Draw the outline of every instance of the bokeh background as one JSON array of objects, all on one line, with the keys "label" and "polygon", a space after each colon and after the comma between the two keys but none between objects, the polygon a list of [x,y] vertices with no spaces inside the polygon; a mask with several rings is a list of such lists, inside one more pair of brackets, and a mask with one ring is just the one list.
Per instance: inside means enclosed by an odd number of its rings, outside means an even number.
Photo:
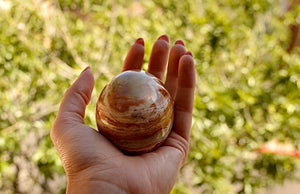
[{"label": "bokeh background", "polygon": [[298,180],[299,174],[300,106],[300,62],[297,35],[300,18],[300,9],[297,1],[287,0],[186,0],[146,0],[140,1],[126,0],[0,0],[0,189],[1,193],[65,193],[66,178],[58,156],[49,136],[59,105],[65,91],[72,83],[86,66],[90,65],[96,81],[91,102],[87,109],[86,123],[95,128],[95,103],[101,90],[108,80],[119,73],[128,50],[137,38],[144,37],[146,51],[144,65],[146,69],[152,44],[161,34],[168,34],[171,45],[178,39],[184,40],[188,50],[193,51],[197,73],[197,82],[191,139],[191,146],[188,160],[183,168],[172,193],[249,193],[266,192],[275,185],[283,184],[287,180]]}]

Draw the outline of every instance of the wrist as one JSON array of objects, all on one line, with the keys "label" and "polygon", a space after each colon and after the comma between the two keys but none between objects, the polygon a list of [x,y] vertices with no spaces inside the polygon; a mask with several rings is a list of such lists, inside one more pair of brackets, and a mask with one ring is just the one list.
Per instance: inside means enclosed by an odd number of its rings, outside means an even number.
[{"label": "wrist", "polygon": [[67,188],[66,193],[69,194],[74,194],[78,193],[79,194],[84,193],[89,194],[108,193],[112,193],[121,194],[128,193],[126,190],[119,185],[114,183],[109,180],[102,179],[101,177],[80,176],[68,176],[67,179]]}]

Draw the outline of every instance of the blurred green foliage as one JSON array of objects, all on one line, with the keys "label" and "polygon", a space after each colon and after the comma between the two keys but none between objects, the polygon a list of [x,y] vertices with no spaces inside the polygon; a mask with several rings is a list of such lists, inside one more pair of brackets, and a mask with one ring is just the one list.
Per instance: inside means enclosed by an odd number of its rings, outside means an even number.
[{"label": "blurred green foliage", "polygon": [[96,100],[104,84],[120,71],[123,60],[131,44],[139,37],[143,37],[146,42],[145,68],[148,61],[152,43],[162,34],[168,34],[172,44],[178,39],[183,39],[188,50],[193,51],[197,72],[197,87],[195,97],[194,117],[189,158],[172,193],[254,193],[261,187],[268,187],[280,183],[289,178],[294,178],[300,162],[291,156],[258,153],[256,150],[266,142],[274,139],[280,142],[288,142],[298,148],[300,136],[300,65],[299,50],[294,50],[291,54],[286,52],[289,42],[289,25],[299,22],[300,10],[296,8],[285,14],[277,0],[222,0],[191,0],[187,1],[171,0],[150,1],[118,0],[97,1],[91,0],[40,1],[36,0],[10,1],[0,0],[0,164],[0,190],[6,193],[55,193],[64,192],[66,181],[63,169],[49,136],[49,132],[53,123],[60,102],[65,91],[76,78],[84,67],[90,65],[94,74],[96,83],[92,99],[87,111],[86,122],[96,128],[94,114]]}]

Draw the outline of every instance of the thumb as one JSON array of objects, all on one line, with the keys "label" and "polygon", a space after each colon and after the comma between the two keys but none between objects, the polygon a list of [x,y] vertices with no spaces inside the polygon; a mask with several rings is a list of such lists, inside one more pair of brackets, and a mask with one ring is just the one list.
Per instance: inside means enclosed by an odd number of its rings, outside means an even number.
[{"label": "thumb", "polygon": [[[90,67],[87,67],[80,75],[78,78],[71,86],[66,92],[63,99],[61,104],[59,110],[56,120],[54,124],[53,129],[56,130],[56,128],[64,128],[65,131],[69,128],[64,126],[69,124],[73,126],[75,125],[73,124],[84,124],[85,109],[91,98],[91,94],[94,86],[94,78],[92,73]],[[51,131],[55,133],[53,130]],[[63,124],[64,127],[62,127]]]}]

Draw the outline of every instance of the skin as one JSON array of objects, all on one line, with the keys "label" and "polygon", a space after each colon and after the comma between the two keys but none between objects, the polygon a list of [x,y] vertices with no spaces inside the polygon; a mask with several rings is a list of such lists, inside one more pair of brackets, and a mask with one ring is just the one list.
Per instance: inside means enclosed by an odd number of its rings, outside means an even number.
[{"label": "skin", "polygon": [[[180,169],[186,160],[189,148],[189,139],[191,126],[195,83],[195,71],[193,58],[191,53],[187,52],[182,41],[176,41],[176,43],[171,49],[169,54],[169,46],[168,37],[165,35],[159,38],[155,43],[153,47],[149,62],[148,71],[157,77],[162,80],[167,68],[167,74],[165,82],[165,86],[175,101],[174,108],[175,116],[172,131],[170,135],[162,146],[156,150],[152,152],[137,156],[129,156],[125,155],[120,151],[109,141],[99,133],[84,123],[85,109],[91,98],[91,94],[94,86],[94,79],[90,67],[86,68],[72,85],[66,92],[62,101],[57,117],[50,134],[53,142],[58,152],[67,176],[67,193],[169,193],[174,185]],[[132,45],[124,62],[123,67],[123,71],[133,69],[141,69],[144,56],[144,41],[140,38]]]}]

